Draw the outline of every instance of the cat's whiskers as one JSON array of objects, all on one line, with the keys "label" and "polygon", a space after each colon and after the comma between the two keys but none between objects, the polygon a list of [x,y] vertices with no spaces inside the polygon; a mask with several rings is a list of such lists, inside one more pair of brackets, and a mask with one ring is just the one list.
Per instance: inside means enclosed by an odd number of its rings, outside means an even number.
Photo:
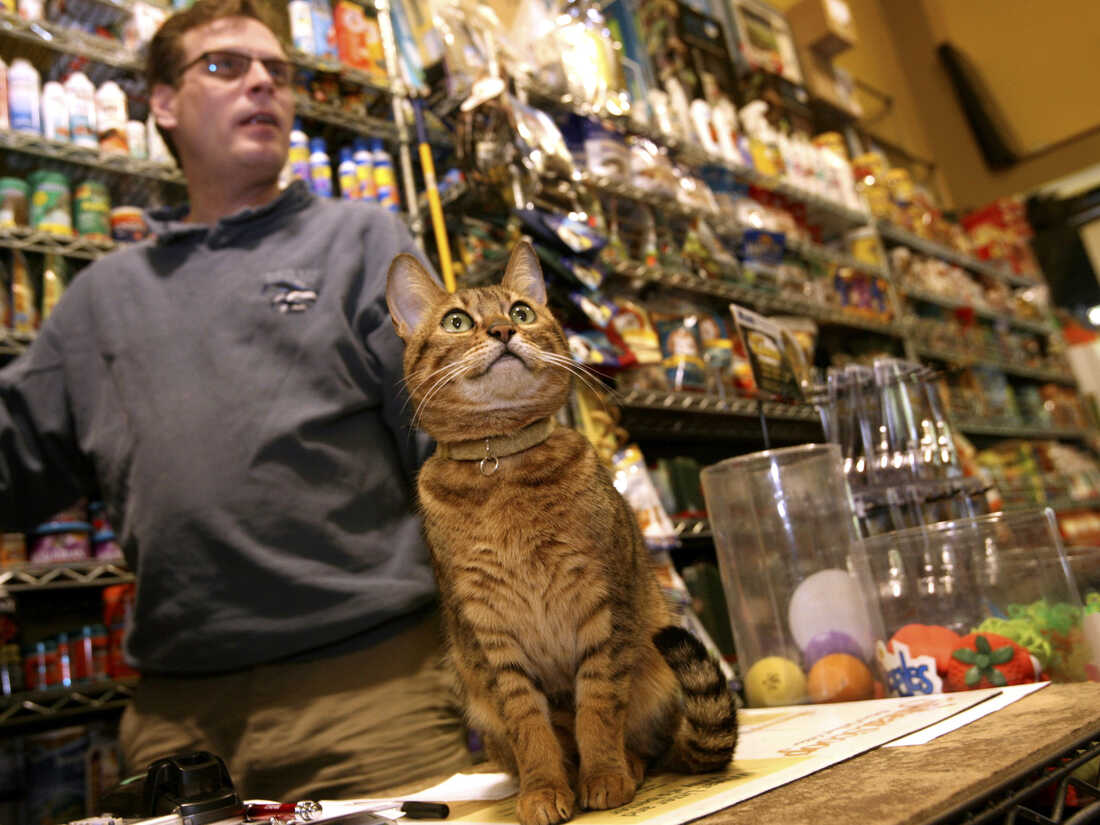
[{"label": "cat's whiskers", "polygon": [[606,389],[595,372],[586,366],[576,361],[571,357],[535,348],[534,353],[535,358],[547,364],[560,367],[578,378],[597,398],[603,404],[603,399]]},{"label": "cat's whiskers", "polygon": [[[412,418],[413,424],[419,426],[423,413],[432,399],[447,385],[459,377],[471,367],[478,360],[476,351],[467,351],[462,357],[440,369],[433,371],[432,376],[443,373],[428,389],[419,402]],[[418,390],[428,380],[426,379],[417,385]]]}]

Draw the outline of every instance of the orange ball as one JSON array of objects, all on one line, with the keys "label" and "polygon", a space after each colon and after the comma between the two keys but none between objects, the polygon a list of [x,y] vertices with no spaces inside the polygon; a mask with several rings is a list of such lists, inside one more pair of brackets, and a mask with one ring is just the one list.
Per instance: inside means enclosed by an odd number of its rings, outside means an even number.
[{"label": "orange ball", "polygon": [[817,703],[855,701],[873,698],[874,692],[874,685],[871,671],[861,660],[849,654],[837,653],[825,656],[813,665],[808,676],[808,692],[812,702]]}]

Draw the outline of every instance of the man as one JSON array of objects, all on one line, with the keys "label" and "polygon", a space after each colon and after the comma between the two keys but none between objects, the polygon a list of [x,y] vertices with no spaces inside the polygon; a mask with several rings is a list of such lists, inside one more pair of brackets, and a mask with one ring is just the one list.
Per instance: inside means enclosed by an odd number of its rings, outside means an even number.
[{"label": "man", "polygon": [[438,660],[432,574],[412,504],[412,481],[426,444],[410,432],[400,382],[401,347],[384,306],[385,273],[396,253],[416,251],[400,220],[370,205],[316,199],[301,182],[279,190],[293,116],[290,67],[261,0],[202,0],[168,20],[149,46],[151,109],[186,177],[189,204],[149,215],[155,239],[100,260],[78,275],[28,353],[0,375],[0,519],[23,528],[98,487],[139,584],[127,654],[143,674],[119,733],[128,771],[139,772],[155,758],[199,748],[221,755],[244,796],[286,799],[359,795],[467,765],[464,732]]}]

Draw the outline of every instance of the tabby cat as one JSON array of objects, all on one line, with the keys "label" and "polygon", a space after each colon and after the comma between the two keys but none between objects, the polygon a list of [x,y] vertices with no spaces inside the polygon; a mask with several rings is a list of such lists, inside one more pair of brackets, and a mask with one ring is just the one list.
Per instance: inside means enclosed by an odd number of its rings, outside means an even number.
[{"label": "tabby cat", "polygon": [[519,777],[517,812],[522,825],[549,825],[571,818],[575,803],[590,810],[615,807],[632,800],[648,764],[690,773],[723,769],[729,764],[737,738],[735,702],[717,665],[691,634],[673,625],[635,519],[588,440],[572,429],[555,426],[555,414],[567,401],[574,369],[563,332],[546,306],[546,293],[536,252],[524,241],[513,250],[501,285],[445,292],[411,255],[398,255],[389,269],[387,303],[398,334],[405,341],[404,370],[417,424],[439,442],[436,451],[419,472],[419,497],[441,597],[450,658],[458,674],[470,723],[484,733],[489,756]]}]

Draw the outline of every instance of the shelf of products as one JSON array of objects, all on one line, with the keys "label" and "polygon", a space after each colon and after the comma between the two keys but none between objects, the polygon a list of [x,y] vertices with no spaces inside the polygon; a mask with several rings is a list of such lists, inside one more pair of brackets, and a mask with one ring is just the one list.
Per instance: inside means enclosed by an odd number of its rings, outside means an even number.
[{"label": "shelf of products", "polygon": [[967,435],[1031,440],[1046,439],[1069,440],[1082,440],[1088,437],[1088,433],[1078,429],[1061,429],[1037,425],[1033,426],[1005,424],[1001,425],[987,421],[965,420],[955,420],[954,425],[955,429]]},{"label": "shelf of products", "polygon": [[120,561],[94,561],[51,564],[26,564],[0,568],[0,587],[12,593],[31,591],[85,587],[97,587],[134,582],[134,574]]},{"label": "shelf of products", "polygon": [[1003,313],[991,308],[984,307],[944,295],[937,294],[911,286],[903,286],[898,289],[904,297],[914,300],[926,302],[950,309],[964,309],[973,311],[975,315],[996,322],[1001,322],[1009,324],[1020,329],[1042,335],[1049,335],[1055,331],[1051,324],[1043,321],[1016,317],[1010,314]]},{"label": "shelf of products", "polygon": [[88,713],[123,709],[132,696],[137,682],[136,677],[126,679],[90,682],[69,687],[52,688],[43,691],[25,692],[0,697],[0,728],[10,728],[35,722],[63,719]]},{"label": "shelf of products", "polygon": [[137,73],[143,72],[143,65],[135,53],[116,40],[99,35],[70,28],[52,23],[47,20],[26,20],[12,12],[0,11],[0,36],[12,37],[46,48],[84,58],[117,68]]},{"label": "shelf of products", "polygon": [[1032,279],[1017,275],[998,265],[972,257],[898,227],[887,221],[881,220],[877,222],[877,229],[884,238],[975,272],[1005,281],[1015,286],[1033,286],[1036,282]]},{"label": "shelf of products", "polygon": [[1071,373],[1059,370],[1038,368],[996,360],[984,360],[975,358],[973,353],[962,350],[950,350],[917,345],[916,351],[923,358],[965,366],[975,365],[993,368],[1015,376],[1041,381],[1070,385],[1076,385],[1076,380]]},{"label": "shelf of products", "polygon": [[23,228],[0,227],[0,247],[15,249],[45,254],[58,254],[66,257],[93,260],[97,259],[119,248],[119,244],[111,240],[77,236],[69,236]]},{"label": "shelf of products", "polygon": [[70,143],[48,139],[36,134],[0,129],[0,147],[52,160],[70,163],[114,174],[182,185],[185,181],[176,166],[135,158],[120,154],[108,155]]}]

